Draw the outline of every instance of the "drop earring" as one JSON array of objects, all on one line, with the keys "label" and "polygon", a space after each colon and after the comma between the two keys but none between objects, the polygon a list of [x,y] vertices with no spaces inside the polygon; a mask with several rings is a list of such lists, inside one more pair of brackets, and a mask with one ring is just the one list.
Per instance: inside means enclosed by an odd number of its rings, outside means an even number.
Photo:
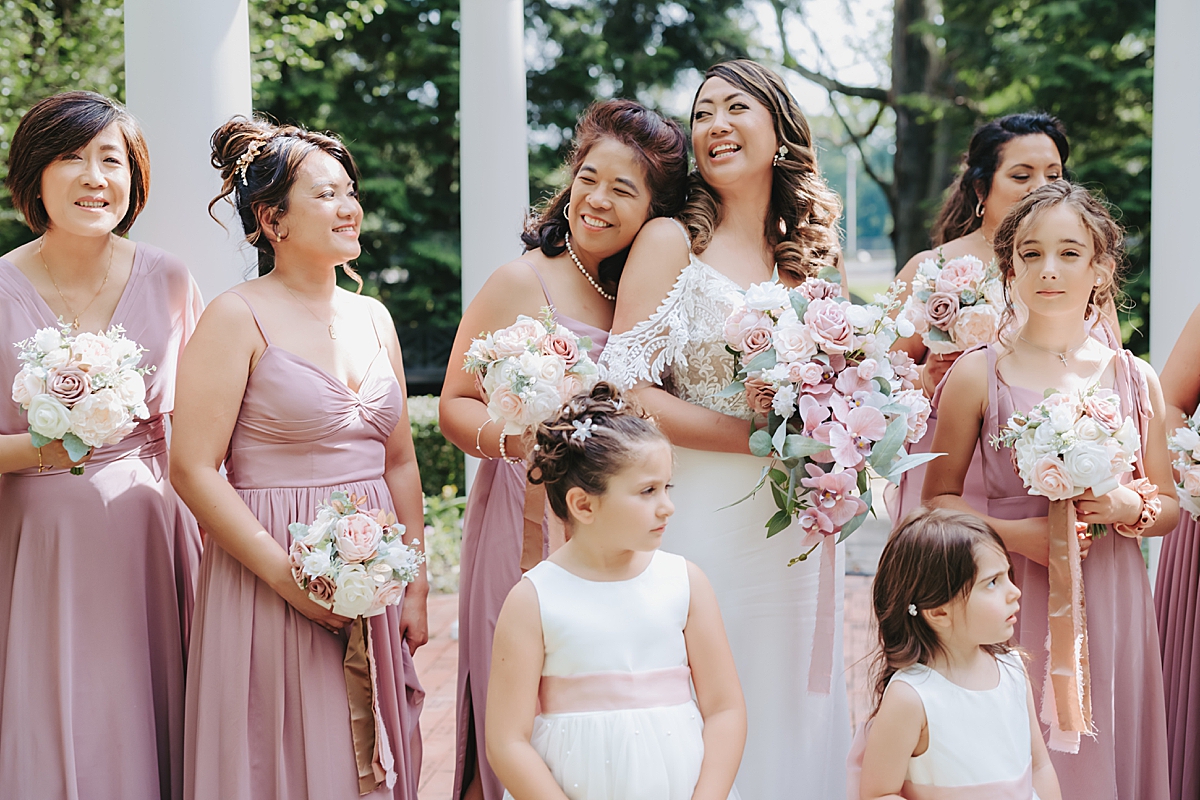
[{"label": "drop earring", "polygon": [[772,160],[772,166],[775,167],[785,159],[789,151],[786,145],[781,145]]}]

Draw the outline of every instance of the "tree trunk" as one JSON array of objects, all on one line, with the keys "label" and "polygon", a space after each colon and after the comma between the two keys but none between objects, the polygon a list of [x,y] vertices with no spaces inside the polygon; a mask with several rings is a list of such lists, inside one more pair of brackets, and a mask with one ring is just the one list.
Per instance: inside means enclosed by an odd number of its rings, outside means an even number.
[{"label": "tree trunk", "polygon": [[894,158],[894,175],[890,200],[893,214],[892,239],[898,271],[912,256],[931,245],[926,222],[931,196],[939,196],[943,186],[935,185],[935,155],[937,139],[937,124],[928,112],[928,99],[937,92],[939,64],[924,35],[913,26],[926,20],[926,0],[895,0],[893,35],[891,103],[896,113],[896,150]]}]

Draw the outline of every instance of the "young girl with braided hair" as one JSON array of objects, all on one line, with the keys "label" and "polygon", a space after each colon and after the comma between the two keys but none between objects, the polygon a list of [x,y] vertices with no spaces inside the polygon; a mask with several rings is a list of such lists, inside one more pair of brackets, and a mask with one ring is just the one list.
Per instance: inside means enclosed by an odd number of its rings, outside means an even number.
[{"label": "young girl with braided hair", "polygon": [[564,521],[570,540],[547,560],[528,571],[506,600],[496,628],[487,709],[487,758],[515,800],[702,800],[730,798],[746,736],[745,705],[714,594],[702,571],[679,556],[657,550],[674,506],[668,496],[674,455],[665,434],[604,382],[588,393],[577,396],[537,430],[529,479],[545,485],[551,510]]}]

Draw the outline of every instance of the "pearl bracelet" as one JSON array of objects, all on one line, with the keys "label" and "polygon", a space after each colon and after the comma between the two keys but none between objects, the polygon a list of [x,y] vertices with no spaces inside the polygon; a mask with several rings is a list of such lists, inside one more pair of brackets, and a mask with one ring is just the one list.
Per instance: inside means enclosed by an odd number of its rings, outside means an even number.
[{"label": "pearl bracelet", "polygon": [[1120,523],[1113,524],[1113,528],[1118,534],[1131,538],[1137,538],[1154,525],[1162,509],[1162,502],[1158,495],[1158,487],[1146,478],[1130,481],[1126,486],[1134,490],[1140,496],[1142,503],[1138,520],[1134,524]]},{"label": "pearl bracelet", "polygon": [[476,448],[481,458],[490,460],[493,458],[486,455],[482,449],[481,444],[481,434],[484,427],[492,421],[490,418],[482,423],[477,430],[476,441]]},{"label": "pearl bracelet", "polygon": [[514,464],[518,464],[523,463],[523,460],[519,458],[510,458],[507,453],[505,441],[508,436],[502,431],[499,438],[499,449],[501,458],[507,463]]}]

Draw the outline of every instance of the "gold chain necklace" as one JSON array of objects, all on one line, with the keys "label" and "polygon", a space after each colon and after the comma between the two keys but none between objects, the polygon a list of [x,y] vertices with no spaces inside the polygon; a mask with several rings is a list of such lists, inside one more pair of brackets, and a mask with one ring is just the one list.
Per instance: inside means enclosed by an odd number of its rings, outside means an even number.
[{"label": "gold chain necklace", "polygon": [[66,299],[56,282],[44,258],[42,250],[44,243],[44,236],[39,240],[38,251],[39,258],[46,273],[63,303],[73,318],[71,325],[73,330],[78,331],[80,326],[79,319],[91,306],[103,291],[109,279],[113,262],[115,247],[115,239],[110,235],[110,253],[107,267],[101,285],[83,309],[77,313]]},{"label": "gold chain necklace", "polygon": [[280,280],[280,282],[288,292],[309,312],[311,316],[319,322],[326,325],[330,339],[336,340],[337,336],[334,324],[337,318],[337,311],[335,306],[332,318],[326,323],[302,300],[288,287],[286,283]]},{"label": "gold chain necklace", "polygon": [[1030,346],[1047,353],[1058,357],[1064,366],[1068,366],[1066,357],[1073,354],[1085,345],[1090,337],[1086,336],[1079,344],[1064,351],[1056,351],[1039,345],[1027,339],[1023,335],[1019,335],[1019,339]]}]

